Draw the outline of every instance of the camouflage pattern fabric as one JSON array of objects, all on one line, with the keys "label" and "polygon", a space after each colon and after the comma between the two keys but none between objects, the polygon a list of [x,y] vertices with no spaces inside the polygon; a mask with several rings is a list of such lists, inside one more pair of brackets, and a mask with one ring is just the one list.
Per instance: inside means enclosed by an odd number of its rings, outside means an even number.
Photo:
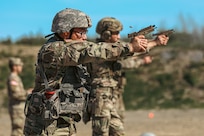
[{"label": "camouflage pattern fabric", "polygon": [[[62,41],[57,41],[55,42],[50,42],[46,44],[41,48],[39,52],[43,52],[41,58],[37,58],[43,63],[43,66],[46,71],[46,75],[50,82],[54,84],[59,82],[62,78],[58,76],[56,72],[61,70],[63,66],[75,66],[79,64],[85,64],[91,62],[116,60],[122,57],[129,55],[129,50],[126,45],[127,44],[121,43],[101,43],[95,44],[97,43],[87,42],[88,41],[82,42],[70,41],[69,43],[65,43]],[[36,83],[34,91],[40,90],[44,89],[43,83],[43,79],[40,76],[38,72],[36,78]]]},{"label": "camouflage pattern fabric", "polygon": [[[125,110],[125,106],[123,98],[124,86],[126,85],[123,85],[123,89],[121,86],[120,84],[120,88],[114,90],[116,96],[117,95],[116,97],[115,95],[115,100],[112,101],[114,101],[114,105],[116,109],[118,114],[120,117],[122,122],[124,123],[124,121],[125,115],[124,117]],[[125,77],[120,77],[123,78]]]},{"label": "camouflage pattern fabric", "polygon": [[128,59],[124,59],[118,62],[122,65],[123,70],[124,69],[128,69],[137,68],[144,64],[144,60],[139,58],[135,56],[131,57],[126,58]]},{"label": "camouflage pattern fabric", "polygon": [[90,73],[92,81],[91,84],[93,89],[91,94],[91,101],[94,101],[93,104],[91,112],[92,112],[92,135],[95,136],[101,135],[102,136],[123,136],[124,134],[124,127],[120,117],[117,112],[116,108],[113,102],[114,95],[114,91],[118,88],[118,81],[114,79],[114,75],[118,72],[117,71],[121,69],[121,65],[115,59],[114,61],[110,61],[106,62],[102,61],[99,61],[92,63],[87,64],[87,68],[89,73]]},{"label": "camouflage pattern fabric", "polygon": [[25,119],[24,112],[24,108],[26,96],[27,94],[25,90],[24,91],[24,87],[20,77],[16,74],[15,73],[11,73],[8,79],[7,84],[8,89],[9,103],[9,115],[10,113],[11,123],[12,127],[11,136],[19,136],[23,135],[23,128]]},{"label": "camouflage pattern fabric", "polygon": [[[99,61],[87,65],[89,71],[92,78],[92,87],[97,89],[92,92],[97,94],[94,96],[96,97],[90,98],[96,101],[92,107],[92,135],[95,136],[101,135],[102,136],[121,136],[125,135],[124,128],[124,116],[125,108],[123,98],[124,87],[126,83],[126,79],[123,74],[123,68],[134,68],[138,67],[142,64],[142,60],[137,60],[133,58],[123,59],[119,61],[111,61],[107,62]],[[108,88],[112,92],[108,95],[107,96],[108,90]],[[131,65],[127,64],[130,63]]]},{"label": "camouflage pattern fabric", "polygon": [[53,20],[52,27],[52,32],[60,33],[64,32],[68,32],[73,28],[87,28],[92,26],[92,23],[90,17],[81,11],[79,10],[68,8],[65,9],[61,11],[56,14]]},{"label": "camouflage pattern fabric", "polygon": [[96,32],[101,35],[105,32],[103,31],[117,32],[117,31],[119,32],[123,30],[123,26],[121,22],[115,18],[113,17],[106,17],[102,19],[97,23],[96,30]]},{"label": "camouflage pattern fabric", "polygon": [[108,87],[109,88],[103,87],[99,87],[95,90],[96,94],[96,99],[94,103],[94,110],[92,116],[92,136],[124,136],[124,128],[119,115],[118,115],[113,103],[112,102],[111,97],[112,99],[112,89]]},{"label": "camouflage pattern fabric", "polygon": [[[74,70],[79,64],[83,64],[91,62],[95,62],[101,60],[103,61],[108,60],[115,60],[121,57],[129,55],[129,50],[125,44],[118,43],[114,44],[98,43],[98,44],[90,42],[84,41],[85,42],[73,41],[71,40],[67,43],[54,36],[45,44],[42,47],[39,51],[38,58],[38,64],[40,63],[42,66],[50,87],[54,89],[59,89],[64,77],[64,72],[68,68],[73,67]],[[70,129],[74,127],[68,127],[70,126],[75,126],[73,122],[71,124],[70,120],[64,120],[63,123],[59,123],[59,119],[57,119],[57,123],[58,124],[54,123],[56,120],[50,120],[50,122],[47,126],[44,119],[43,121],[43,114],[42,116],[43,111],[39,111],[39,113],[33,114],[29,113],[26,117],[26,120],[24,128],[24,133],[26,136],[35,135],[50,135],[48,134],[62,135],[60,134],[55,134],[61,130],[67,130],[63,134],[66,135],[74,135],[76,132],[76,130]],[[69,89],[78,89],[85,86],[82,83],[80,78],[83,73],[77,73],[72,71],[65,77],[70,77],[68,81],[64,81],[68,83],[73,87]],[[36,76],[34,89],[32,94],[39,92],[44,92],[45,88],[44,82],[38,70],[36,68]],[[74,119],[71,112],[70,114],[60,115],[60,117],[64,118],[69,117]],[[49,127],[54,128],[56,129],[49,129]],[[48,131],[47,129],[51,130],[53,131]]]}]

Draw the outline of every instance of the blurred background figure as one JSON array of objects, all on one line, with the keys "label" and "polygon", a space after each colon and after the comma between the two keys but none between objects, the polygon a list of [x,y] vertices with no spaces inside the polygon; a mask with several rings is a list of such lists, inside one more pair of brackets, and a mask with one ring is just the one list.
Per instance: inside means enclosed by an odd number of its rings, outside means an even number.
[{"label": "blurred background figure", "polygon": [[[24,114],[24,107],[27,94],[27,93],[24,88],[22,81],[19,75],[22,72],[23,68],[23,63],[21,59],[12,57],[12,58],[9,59],[9,64],[10,74],[7,81],[7,86],[9,102],[9,106],[8,107],[11,120],[12,129],[11,134],[11,136],[23,136],[23,130],[25,117]],[[31,90],[31,89],[27,91],[30,92]]]}]

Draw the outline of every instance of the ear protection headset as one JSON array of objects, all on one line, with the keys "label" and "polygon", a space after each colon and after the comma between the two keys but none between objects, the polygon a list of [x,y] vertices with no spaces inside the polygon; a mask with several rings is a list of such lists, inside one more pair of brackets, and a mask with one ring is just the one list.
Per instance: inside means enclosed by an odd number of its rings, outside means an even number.
[{"label": "ear protection headset", "polygon": [[104,28],[105,28],[101,35],[102,39],[107,40],[109,40],[111,36],[111,31],[109,31],[109,28],[112,24],[112,22],[104,22],[103,25],[104,23]]},{"label": "ear protection headset", "polygon": [[103,33],[102,31],[101,38],[105,40],[109,40],[111,36],[111,31],[105,30]]}]

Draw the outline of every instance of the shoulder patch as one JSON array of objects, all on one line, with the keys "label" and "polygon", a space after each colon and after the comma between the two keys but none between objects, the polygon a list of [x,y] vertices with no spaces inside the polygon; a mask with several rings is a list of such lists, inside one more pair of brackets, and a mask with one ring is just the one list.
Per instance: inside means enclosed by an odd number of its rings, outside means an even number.
[{"label": "shoulder patch", "polygon": [[18,84],[18,82],[14,80],[11,80],[10,83],[10,85],[17,86]]}]

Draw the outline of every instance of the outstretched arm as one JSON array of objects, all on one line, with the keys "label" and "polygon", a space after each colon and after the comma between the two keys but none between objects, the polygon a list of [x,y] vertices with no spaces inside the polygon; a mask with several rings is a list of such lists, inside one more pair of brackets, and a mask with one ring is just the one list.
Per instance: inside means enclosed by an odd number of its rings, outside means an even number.
[{"label": "outstretched arm", "polygon": [[157,46],[160,45],[167,45],[169,38],[169,37],[163,34],[162,35],[158,35],[154,40],[149,41],[147,47],[148,49],[152,49],[152,48]]}]

